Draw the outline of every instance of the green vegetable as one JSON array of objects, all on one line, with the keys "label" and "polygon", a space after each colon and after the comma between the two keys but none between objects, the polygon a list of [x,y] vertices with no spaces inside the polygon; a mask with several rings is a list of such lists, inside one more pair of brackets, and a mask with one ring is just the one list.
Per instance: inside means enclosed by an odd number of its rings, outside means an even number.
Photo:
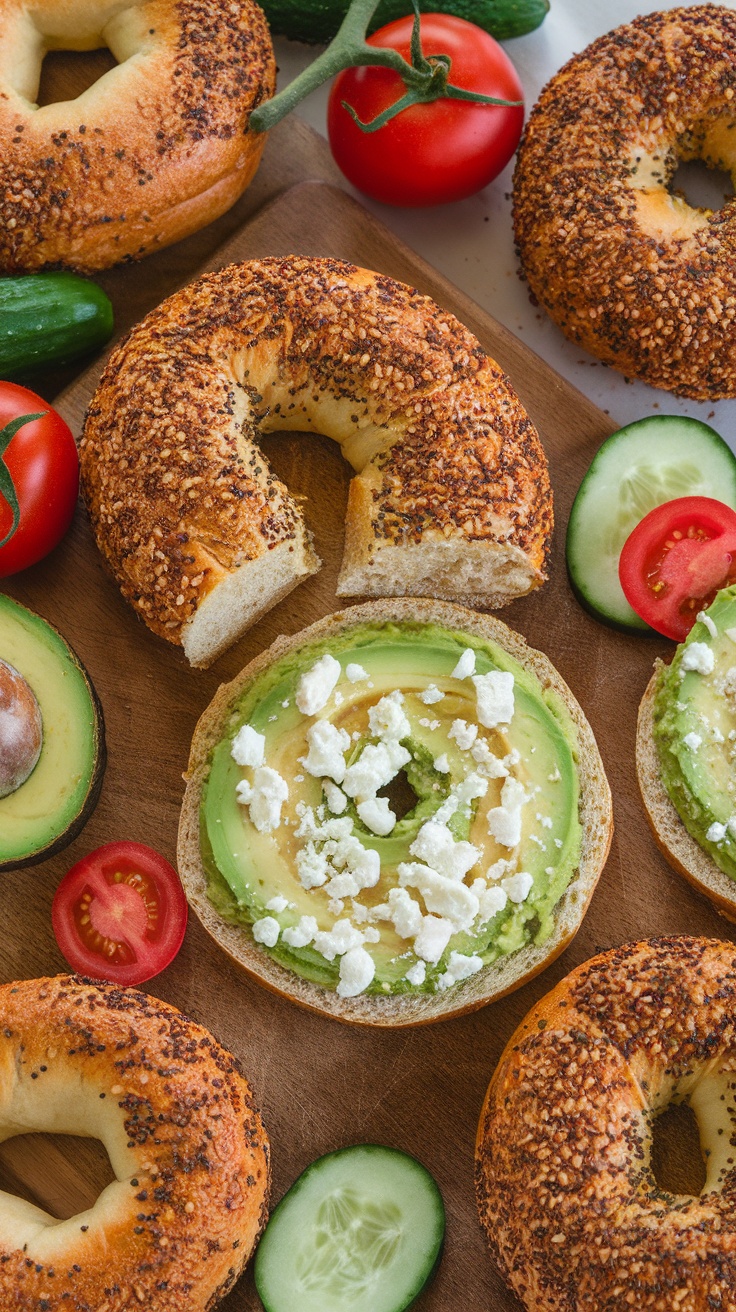
[{"label": "green vegetable", "polygon": [[102,346],[112,335],[113,325],[112,305],[103,290],[94,283],[70,273],[51,272],[15,277],[0,278],[0,377],[9,378],[19,374],[28,374],[42,366],[67,363]]},{"label": "green vegetable", "polygon": [[[474,23],[499,40],[522,35],[535,29],[542,23],[549,9],[549,0],[419,0],[420,12],[448,13]],[[313,43],[326,43],[334,37],[348,9],[349,0],[261,0],[261,4],[273,32],[297,40]],[[370,32],[412,12],[412,0],[382,0],[369,26]]]},{"label": "green vegetable", "polygon": [[413,1303],[436,1270],[444,1238],[445,1214],[441,1195],[431,1175],[417,1160],[396,1149],[374,1145],[359,1145],[336,1151],[317,1160],[298,1179],[275,1209],[257,1251],[254,1271],[257,1290],[267,1312],[404,1312]]},{"label": "green vegetable", "polygon": [[350,0],[345,16],[335,37],[328,47],[285,88],[272,99],[258,106],[250,116],[250,127],[257,132],[269,130],[294,109],[297,104],[319,86],[343,70],[363,66],[380,66],[394,69],[404,82],[405,92],[397,101],[368,123],[363,123],[352,110],[353,121],[365,132],[375,131],[409,106],[446,98],[487,105],[504,106],[520,104],[454,86],[448,79],[451,61],[447,54],[436,54],[425,58],[422,51],[418,0],[411,0],[411,11],[414,15],[410,63],[397,50],[368,44],[366,40],[367,30],[380,0]]}]

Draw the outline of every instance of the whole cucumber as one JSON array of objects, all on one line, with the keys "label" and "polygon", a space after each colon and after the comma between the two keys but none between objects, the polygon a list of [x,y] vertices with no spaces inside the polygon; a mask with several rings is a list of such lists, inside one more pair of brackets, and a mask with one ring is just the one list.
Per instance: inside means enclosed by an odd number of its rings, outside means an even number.
[{"label": "whole cucumber", "polygon": [[[419,0],[419,8],[423,12],[451,14],[476,24],[500,40],[522,35],[535,29],[542,23],[549,9],[549,0]],[[333,38],[349,6],[349,0],[259,0],[274,34],[310,43],[327,43]],[[371,31],[413,12],[411,0],[382,0],[371,24]]]},{"label": "whole cucumber", "polygon": [[101,346],[111,337],[113,329],[112,305],[104,291],[94,283],[70,273],[52,272],[0,278],[0,378],[8,378],[19,374],[26,375],[43,366],[67,363]]}]

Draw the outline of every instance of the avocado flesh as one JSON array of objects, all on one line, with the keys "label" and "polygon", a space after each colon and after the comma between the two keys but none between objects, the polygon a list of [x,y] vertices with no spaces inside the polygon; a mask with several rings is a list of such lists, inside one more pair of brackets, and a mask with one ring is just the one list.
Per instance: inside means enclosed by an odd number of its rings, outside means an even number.
[{"label": "avocado flesh", "polygon": [[96,705],[86,675],[60,634],[42,619],[5,596],[0,596],[0,657],[16,668],[26,681],[40,705],[43,727],[43,740],[39,760],[24,784],[0,800],[0,866],[12,867],[39,861],[75,836],[81,814],[94,803],[103,757]]},{"label": "avocado flesh", "polygon": [[[337,686],[344,700],[336,711],[328,703],[329,720],[359,737],[345,756],[349,764],[370,739],[366,731],[367,707],[399,687],[413,733],[402,741],[414,758],[405,768],[418,802],[387,837],[378,837],[361,824],[351,802],[346,811],[362,844],[380,852],[382,873],[377,887],[361,891],[360,902],[369,907],[386,902],[389,888],[397,885],[396,864],[415,860],[408,850],[423,823],[437,810],[451,788],[477,766],[446,734],[454,718],[476,723],[476,690],[470,678],[461,682],[449,676],[467,646],[476,651],[476,674],[504,668],[515,675],[515,714],[508,730],[479,730],[498,758],[516,749],[521,758],[513,772],[527,787],[539,790],[525,808],[519,867],[534,876],[534,888],[522,904],[511,903],[479,929],[454,934],[437,966],[428,966],[424,985],[411,985],[404,974],[416,960],[410,941],[399,937],[390,922],[378,921],[381,941],[368,947],[377,969],[367,993],[433,991],[451,952],[480,956],[488,963],[531,942],[543,941],[552,931],[554,909],[579,863],[580,841],[574,729],[564,707],[506,653],[472,635],[453,632],[434,625],[364,624],[326,642],[312,644],[274,664],[243,693],[223,739],[214,750],[201,806],[201,849],[211,900],[224,919],[248,923],[273,914],[283,928],[296,924],[302,915],[315,916],[321,928],[330,929],[337,918],[353,918],[350,898],[339,916],[328,914],[326,893],[303,889],[296,876],[297,824],[283,824],[270,833],[257,833],[236,798],[236,786],[247,774],[231,757],[231,739],[245,722],[266,736],[265,762],[289,781],[290,796],[282,814],[292,820],[297,800],[315,808],[325,803],[321,781],[307,774],[297,760],[307,752],[305,733],[312,719],[298,712],[294,700],[298,677],[327,651],[345,667],[352,661],[367,669],[373,687],[341,678]],[[499,805],[503,778],[488,780],[488,794],[474,802],[469,816],[457,812],[448,824],[456,840],[468,839],[482,849],[483,858],[465,879],[468,884],[497,860],[511,855],[488,835],[487,811]],[[330,963],[312,947],[293,949],[280,938],[270,955],[304,977],[332,988],[338,983],[339,957]],[[441,702],[427,706],[416,696],[432,682],[446,695]],[[278,895],[288,898],[289,908],[278,914],[266,910],[266,902]],[[444,754],[448,757],[449,773],[437,772],[432,761]]]},{"label": "avocado flesh", "polygon": [[[707,832],[715,822],[726,826],[732,818],[736,829],[736,644],[726,632],[732,630],[736,638],[736,585],[721,591],[706,613],[718,631],[715,638],[702,621],[696,622],[686,641],[678,647],[671,665],[660,670],[654,701],[654,739],[657,747],[662,783],[687,830],[724,873],[736,881],[736,833],[728,829],[723,839],[717,842],[707,839]],[[682,669],[683,655],[694,642],[706,644],[714,655],[714,671],[708,675]],[[702,740],[695,748],[684,741],[692,733]]]}]

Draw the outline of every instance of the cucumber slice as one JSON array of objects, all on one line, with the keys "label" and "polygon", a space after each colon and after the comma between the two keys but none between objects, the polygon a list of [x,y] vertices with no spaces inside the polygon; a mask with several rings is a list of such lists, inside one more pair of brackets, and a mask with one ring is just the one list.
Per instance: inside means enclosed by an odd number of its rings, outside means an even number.
[{"label": "cucumber slice", "polygon": [[573,589],[582,605],[601,621],[625,631],[653,632],[627,602],[619,581],[618,567],[621,550],[631,531],[652,508],[681,496],[709,496],[736,508],[736,458],[722,437],[705,423],[685,417],[661,415],[638,420],[613,434],[599,449],[577,493],[569,519],[566,542],[567,567]]},{"label": "cucumber slice", "polygon": [[333,1152],[317,1160],[298,1178],[273,1212],[257,1251],[254,1270],[256,1287],[267,1312],[388,1312],[402,1312],[412,1304],[435,1271],[444,1238],[445,1214],[442,1199],[434,1179],[417,1160],[398,1150],[375,1145],[360,1145]]}]

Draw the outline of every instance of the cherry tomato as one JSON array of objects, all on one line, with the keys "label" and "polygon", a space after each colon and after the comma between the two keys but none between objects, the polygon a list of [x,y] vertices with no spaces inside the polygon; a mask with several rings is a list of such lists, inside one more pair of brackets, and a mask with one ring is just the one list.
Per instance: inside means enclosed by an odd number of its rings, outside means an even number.
[{"label": "cherry tomato", "polygon": [[[78,495],[78,457],[73,435],[64,420],[41,398],[24,387],[5,381],[0,383],[0,577],[11,575],[37,562],[56,546],[70,526]],[[33,417],[16,427],[16,422],[26,415]]]},{"label": "cherry tomato", "polygon": [[58,885],[52,907],[52,923],[58,946],[70,966],[78,973],[124,985],[137,985],[153,977],[165,968],[177,954],[183,940],[187,921],[187,901],[176,871],[160,854],[138,842],[118,841],[100,847],[75,864]]},{"label": "cherry tomato", "polygon": [[685,497],[665,503],[651,511],[635,528],[624,545],[619,562],[619,577],[627,600],[642,618],[657,631],[679,642],[685,638],[695,622],[698,612],[707,607],[720,589],[736,581],[736,512],[719,501],[704,497]]},{"label": "cherry tomato", "polygon": [[[359,189],[378,200],[401,206],[431,205],[460,199],[481,190],[505,167],[517,147],[523,124],[523,105],[504,107],[483,105],[445,98],[409,107],[372,134],[361,131],[341,102],[351,105],[363,123],[371,120],[406,93],[399,73],[378,66],[349,68],[337,76],[331,90],[328,108],[328,134],[334,158],[346,177]],[[451,15],[430,14],[421,16],[421,37],[424,56],[446,53],[451,59],[448,81],[462,88],[507,100],[522,101],[523,91],[516,70],[502,47],[477,25]],[[389,24],[369,37],[369,44],[397,49],[409,62],[413,18],[409,16]]]}]

